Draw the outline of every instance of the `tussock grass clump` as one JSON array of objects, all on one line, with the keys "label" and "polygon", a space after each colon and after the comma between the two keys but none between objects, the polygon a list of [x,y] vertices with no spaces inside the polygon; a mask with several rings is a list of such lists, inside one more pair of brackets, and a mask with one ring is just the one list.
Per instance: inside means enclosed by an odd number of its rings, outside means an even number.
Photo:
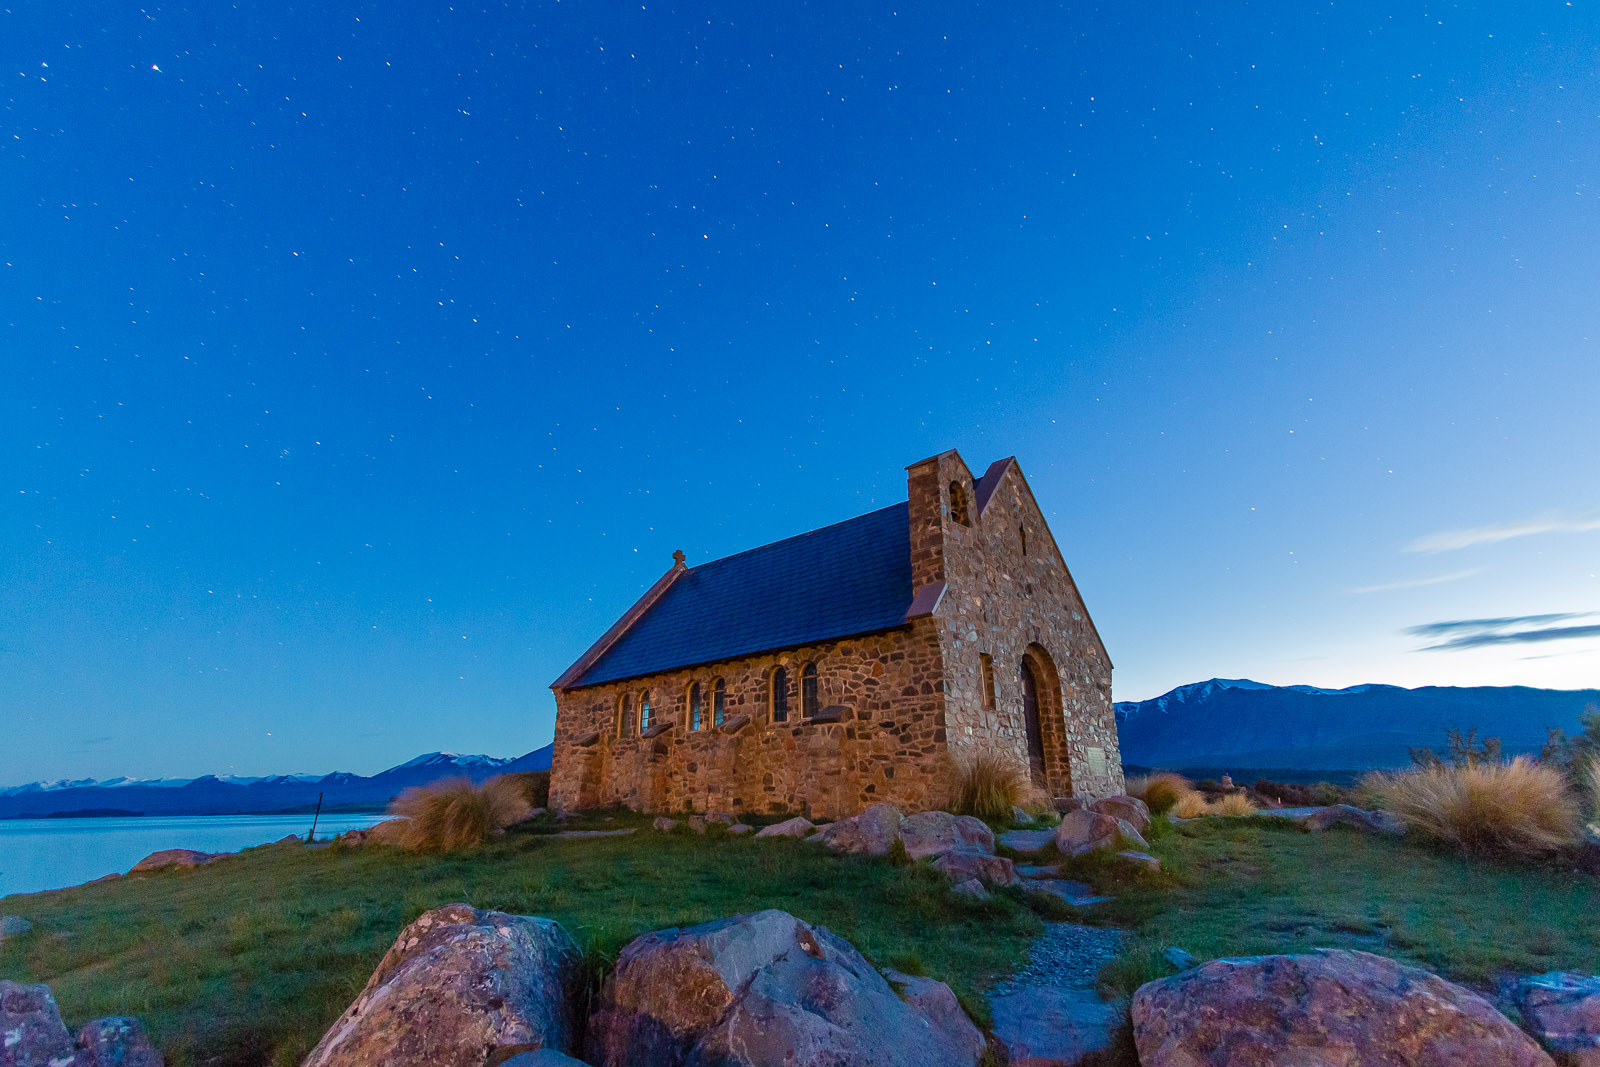
[{"label": "tussock grass clump", "polygon": [[1508,762],[1482,762],[1459,766],[1437,765],[1404,772],[1371,774],[1363,782],[1365,789],[1386,809],[1418,831],[1468,853],[1534,857],[1572,845],[1577,837],[1580,821],[1578,803],[1559,770],[1519,757]]},{"label": "tussock grass clump", "polygon": [[1240,817],[1254,815],[1258,810],[1257,806],[1245,793],[1230,793],[1224,795],[1208,806],[1211,814],[1230,817]]},{"label": "tussock grass clump", "polygon": [[1144,802],[1152,815],[1160,815],[1172,810],[1183,797],[1194,792],[1192,782],[1177,773],[1163,772],[1129,780],[1126,785],[1128,795],[1136,797]]},{"label": "tussock grass clump", "polygon": [[532,809],[548,807],[551,771],[543,771],[516,772],[501,776],[506,781],[516,783],[523,793],[524,798]]},{"label": "tussock grass clump", "polygon": [[507,777],[492,778],[480,784],[463,777],[406,789],[391,803],[390,812],[407,820],[397,830],[398,844],[415,852],[452,852],[481,846],[497,831],[528,816],[531,811],[522,784]]},{"label": "tussock grass clump", "polygon": [[1009,822],[1012,816],[1012,809],[1022,799],[1026,780],[1024,773],[1015,761],[999,753],[987,750],[978,752],[958,762],[954,810],[956,814],[970,815],[990,821]]},{"label": "tussock grass clump", "polygon": [[1589,811],[1592,821],[1591,825],[1600,833],[1600,755],[1590,759],[1584,772],[1584,785],[1588,795]]}]

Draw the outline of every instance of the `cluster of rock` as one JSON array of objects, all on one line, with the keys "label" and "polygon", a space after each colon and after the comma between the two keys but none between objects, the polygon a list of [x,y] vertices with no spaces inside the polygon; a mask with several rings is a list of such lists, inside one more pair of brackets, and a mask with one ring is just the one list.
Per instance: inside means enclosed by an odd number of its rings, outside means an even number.
[{"label": "cluster of rock", "polygon": [[957,892],[980,898],[987,896],[987,888],[1017,885],[1020,880],[1011,859],[996,856],[994,832],[982,821],[970,816],[958,816],[942,811],[927,811],[907,816],[892,804],[878,802],[855,816],[826,825],[810,838],[840,853],[885,856],[899,844],[911,860],[931,859],[933,867],[951,878]]},{"label": "cluster of rock", "polygon": [[1113,796],[1096,801],[1084,808],[1067,812],[1054,831],[1054,842],[1061,855],[1072,857],[1099,850],[1115,850],[1122,859],[1153,870],[1160,870],[1159,860],[1148,852],[1149,847],[1143,835],[1150,825],[1150,812],[1143,801],[1130,796]]},{"label": "cluster of rock", "polygon": [[1353,1064],[1406,1067],[1553,1067],[1554,1061],[1537,1043],[1481,996],[1426,971],[1380,956],[1352,950],[1322,950],[1309,954],[1220,959],[1138,988],[1132,1000],[1133,1037],[1142,1067],[1268,1067],[1280,1064]]},{"label": "cluster of rock", "polygon": [[738,820],[737,816],[731,813],[712,813],[704,815],[691,815],[682,821],[666,816],[660,816],[655,819],[653,825],[657,831],[670,832],[682,826],[695,833],[706,834],[711,826],[723,826],[730,835],[738,836],[755,832],[755,828]]},{"label": "cluster of rock", "polygon": [[552,1064],[585,1062],[600,1067],[720,1064],[744,1067],[976,1067],[986,1042],[947,986],[928,979],[880,973],[847,941],[776,909],[645,935],[625,947],[585,1021],[578,1017],[585,984],[579,950],[569,935],[553,920],[478,910],[460,904],[428,912],[403,931],[360,995],[311,1052],[304,1067],[482,1067],[483,1063]]},{"label": "cluster of rock", "polygon": [[107,1017],[87,1023],[74,1038],[65,1026],[48,985],[27,985],[0,979],[0,1064],[4,1067],[164,1067],[164,1058],[150,1043],[139,1021],[124,1017]]}]

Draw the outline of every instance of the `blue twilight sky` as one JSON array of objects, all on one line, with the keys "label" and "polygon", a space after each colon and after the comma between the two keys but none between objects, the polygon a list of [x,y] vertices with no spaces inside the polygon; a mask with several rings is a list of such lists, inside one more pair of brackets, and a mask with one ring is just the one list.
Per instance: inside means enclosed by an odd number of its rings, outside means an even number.
[{"label": "blue twilight sky", "polygon": [[522,754],[551,737],[550,681],[668,566],[677,547],[695,564],[903,499],[905,464],[953,446],[975,467],[1017,454],[1112,652],[1117,698],[1141,698],[1211,675],[1313,683],[1597,685],[1600,671],[1600,17],[1591,3],[1103,5],[641,4],[112,4],[14,4],[0,22],[0,785],[50,777],[381,769],[427,749]]}]

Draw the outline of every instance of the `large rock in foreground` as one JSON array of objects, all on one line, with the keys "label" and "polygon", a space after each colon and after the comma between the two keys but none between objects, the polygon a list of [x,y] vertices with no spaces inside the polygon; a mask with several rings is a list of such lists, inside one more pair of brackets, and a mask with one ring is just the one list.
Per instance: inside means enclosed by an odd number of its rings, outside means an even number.
[{"label": "large rock in foreground", "polygon": [[574,940],[553,920],[478,910],[461,903],[427,912],[403,930],[355,1002],[330,1029],[305,1061],[305,1067],[482,1067],[491,1052],[511,1053],[548,1048],[569,1053],[576,1040],[575,995],[580,982],[580,952]]},{"label": "large rock in foreground", "polygon": [[1149,809],[1143,800],[1127,795],[1116,795],[1098,800],[1088,805],[1089,810],[1114,817],[1125,821],[1141,834],[1148,830],[1150,819]]},{"label": "large rock in foreground", "polygon": [[1484,1067],[1553,1067],[1553,1061],[1527,1036],[1480,996],[1427,972],[1371,953],[1326,949],[1317,953],[1222,959],[1143,986],[1133,995],[1132,1012],[1135,1042],[1142,1067]]},{"label": "large rock in foreground", "polygon": [[130,1018],[113,1017],[92,1021],[81,1030],[75,1043],[63,1022],[48,985],[27,985],[0,979],[0,1067],[163,1067],[163,1056],[151,1046],[139,1021]]},{"label": "large rock in foreground", "polygon": [[1571,1067],[1600,1067],[1600,976],[1555,972],[1520,980],[1516,992],[1517,1005],[1529,1029],[1542,1039],[1548,1048],[1563,1055]]},{"label": "large rock in foreground", "polygon": [[771,910],[682,929],[671,929],[644,935],[624,948],[590,1018],[585,1059],[599,1067],[889,1067],[974,1067],[984,1046],[981,1035],[954,1003],[934,988],[938,983],[921,983],[903,999],[853,947],[824,928],[813,927],[784,912]]},{"label": "large rock in foreground", "polygon": [[1065,814],[1054,832],[1054,843],[1063,856],[1076,856],[1102,848],[1109,848],[1118,844],[1122,835],[1122,825],[1116,817],[1088,810],[1078,810]]}]

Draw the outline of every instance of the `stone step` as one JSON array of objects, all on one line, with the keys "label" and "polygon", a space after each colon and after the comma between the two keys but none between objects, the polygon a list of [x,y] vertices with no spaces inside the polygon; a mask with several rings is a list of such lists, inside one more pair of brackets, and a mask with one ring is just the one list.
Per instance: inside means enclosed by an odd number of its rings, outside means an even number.
[{"label": "stone step", "polygon": [[1092,989],[1068,987],[1040,987],[1034,986],[990,998],[994,1037],[1006,1048],[1010,1064],[1026,1063],[1031,1067],[1073,1067],[1089,1054],[1105,1050],[1110,1046],[1112,1034],[1120,1020],[1116,1007],[1101,1001]]},{"label": "stone step", "polygon": [[1094,895],[1092,887],[1080,882],[1062,879],[1033,879],[1024,883],[1025,889],[1047,892],[1076,907],[1082,907],[1109,901],[1111,897]]},{"label": "stone step", "polygon": [[1053,840],[1055,830],[1045,829],[1043,830],[1013,830],[998,835],[999,842],[1019,852],[1033,852],[1043,848]]},{"label": "stone step", "polygon": [[1016,864],[1015,869],[1018,875],[1025,879],[1056,879],[1060,877],[1061,870],[1059,865],[1045,866]]}]

